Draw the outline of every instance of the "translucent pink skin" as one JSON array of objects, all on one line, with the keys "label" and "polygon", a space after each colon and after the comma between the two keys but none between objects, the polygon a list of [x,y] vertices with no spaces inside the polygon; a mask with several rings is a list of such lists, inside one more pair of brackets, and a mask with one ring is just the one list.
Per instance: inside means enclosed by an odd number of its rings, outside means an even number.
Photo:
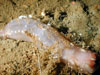
[{"label": "translucent pink skin", "polygon": [[62,55],[62,59],[66,62],[70,64],[72,66],[74,66],[76,63],[76,66],[79,66],[81,70],[85,72],[91,73],[95,70],[94,69],[96,63],[95,62],[96,58],[96,54],[90,51],[85,51],[85,49],[80,48],[73,45],[74,46],[70,46],[70,48],[68,48],[64,50],[63,49]]},{"label": "translucent pink skin", "polygon": [[61,59],[62,59],[66,62],[70,64],[72,66],[76,65],[77,66],[81,69],[79,70],[82,70],[89,73],[93,73],[94,69],[95,62],[96,58],[96,54],[90,51],[87,51],[81,48],[77,47],[73,45],[71,45],[71,43],[67,40],[54,29],[51,27],[42,23],[39,21],[38,21],[31,19],[28,18],[24,19],[15,19],[8,23],[4,29],[5,30],[1,30],[0,33],[0,37],[6,37],[18,40],[22,40],[26,41],[33,42],[33,38],[30,38],[32,37],[26,35],[24,32],[25,31],[26,31],[32,34],[33,35],[37,36],[39,41],[41,41],[44,45],[49,46],[51,46],[57,42],[58,42],[57,45],[56,49],[57,47],[60,51],[61,49],[62,54],[61,52]]}]

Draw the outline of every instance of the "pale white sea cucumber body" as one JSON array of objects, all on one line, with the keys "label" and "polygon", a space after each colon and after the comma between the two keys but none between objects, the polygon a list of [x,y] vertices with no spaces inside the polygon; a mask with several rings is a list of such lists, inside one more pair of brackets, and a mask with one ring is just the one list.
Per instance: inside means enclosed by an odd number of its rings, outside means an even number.
[{"label": "pale white sea cucumber body", "polygon": [[27,18],[29,19],[15,19],[13,20],[9,23],[7,25],[4,30],[5,34],[8,38],[13,38],[14,39],[28,41],[32,42],[33,39],[25,34],[25,30],[26,31],[32,34],[33,35],[37,36],[38,37],[38,41],[39,40],[44,44],[48,46],[49,46],[57,42],[58,40],[59,42],[59,38],[60,39],[58,35],[55,34],[56,31],[52,32],[52,30],[50,30],[50,27],[44,24],[39,21],[38,21],[31,19]]},{"label": "pale white sea cucumber body", "polygon": [[32,35],[37,37],[37,40],[41,41],[43,44],[44,45],[48,46],[49,47],[55,44],[56,44],[57,47],[54,48],[58,48],[56,49],[61,50],[61,57],[65,62],[69,63],[73,66],[75,66],[75,65],[79,67],[79,68],[85,72],[92,73],[94,70],[94,68],[96,57],[95,53],[91,52],[92,51],[87,51],[81,48],[77,47],[69,42],[66,38],[65,38],[59,33],[54,29],[51,27],[47,25],[42,23],[39,21],[28,18],[25,18],[21,19],[15,19],[8,23],[6,27],[4,28],[5,29],[0,31],[0,35],[1,37],[8,36],[6,37],[18,40],[22,40],[31,42],[35,42],[32,40],[34,40],[33,38],[29,36],[25,33],[26,31]]}]

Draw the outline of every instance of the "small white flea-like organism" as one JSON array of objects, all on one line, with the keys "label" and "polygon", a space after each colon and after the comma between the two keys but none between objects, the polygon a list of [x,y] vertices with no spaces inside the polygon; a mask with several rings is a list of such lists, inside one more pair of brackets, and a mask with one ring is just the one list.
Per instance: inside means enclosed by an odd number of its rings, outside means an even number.
[{"label": "small white flea-like organism", "polygon": [[37,43],[37,47],[39,47],[41,46],[38,46],[39,42],[40,42],[47,47],[50,47],[54,45],[55,47],[54,51],[55,50],[58,50],[58,52],[60,56],[60,58],[65,62],[63,63],[70,64],[69,67],[77,66],[79,69],[80,70],[83,72],[89,73],[93,73],[95,69],[96,54],[95,53],[81,48],[76,46],[69,41],[63,36],[53,28],[48,25],[44,24],[37,20],[35,20],[28,18],[20,18],[22,19],[16,18],[18,19],[15,19],[8,23],[3,30],[0,31],[0,37],[7,37],[13,39],[27,41],[32,42],[36,42],[34,41],[35,39],[38,43]]}]

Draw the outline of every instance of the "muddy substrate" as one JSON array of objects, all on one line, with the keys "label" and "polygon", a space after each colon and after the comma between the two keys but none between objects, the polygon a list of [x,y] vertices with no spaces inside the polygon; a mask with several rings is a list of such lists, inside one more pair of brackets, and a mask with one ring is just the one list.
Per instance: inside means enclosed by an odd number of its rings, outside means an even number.
[{"label": "muddy substrate", "polygon": [[[52,25],[52,27],[56,28],[58,31],[62,33],[73,42],[78,45],[85,48],[89,49],[94,52],[96,52],[99,56],[100,52],[100,9],[100,0],[0,0],[0,29],[4,28],[5,25],[13,19],[18,17],[22,15],[32,15],[32,18],[35,19],[40,19],[41,21],[42,22],[46,24],[48,23]],[[12,39],[0,39],[0,74],[3,75],[27,75],[37,75],[41,74],[44,75],[77,75],[79,74],[84,75],[83,73],[79,73],[79,72],[70,68],[69,68],[64,64],[60,62],[59,58],[54,58],[52,57],[52,53],[56,53],[54,51],[49,49],[47,50],[39,50],[36,48],[35,47],[33,43],[21,41],[17,41]]]}]

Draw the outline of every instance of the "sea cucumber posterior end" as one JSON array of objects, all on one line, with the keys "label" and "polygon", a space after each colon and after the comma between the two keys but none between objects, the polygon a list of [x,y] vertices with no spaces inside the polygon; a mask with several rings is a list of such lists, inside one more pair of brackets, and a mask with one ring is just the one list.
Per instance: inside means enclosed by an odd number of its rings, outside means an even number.
[{"label": "sea cucumber posterior end", "polygon": [[73,70],[75,66],[77,66],[79,71],[83,73],[93,73],[95,71],[95,67],[96,63],[95,64],[96,58],[96,54],[94,52],[88,51],[84,50],[86,51],[81,51],[82,48],[76,47],[72,47],[74,48],[71,48],[63,50],[61,59],[64,61],[61,61],[65,63],[66,64],[70,64],[68,66],[73,68]]}]

